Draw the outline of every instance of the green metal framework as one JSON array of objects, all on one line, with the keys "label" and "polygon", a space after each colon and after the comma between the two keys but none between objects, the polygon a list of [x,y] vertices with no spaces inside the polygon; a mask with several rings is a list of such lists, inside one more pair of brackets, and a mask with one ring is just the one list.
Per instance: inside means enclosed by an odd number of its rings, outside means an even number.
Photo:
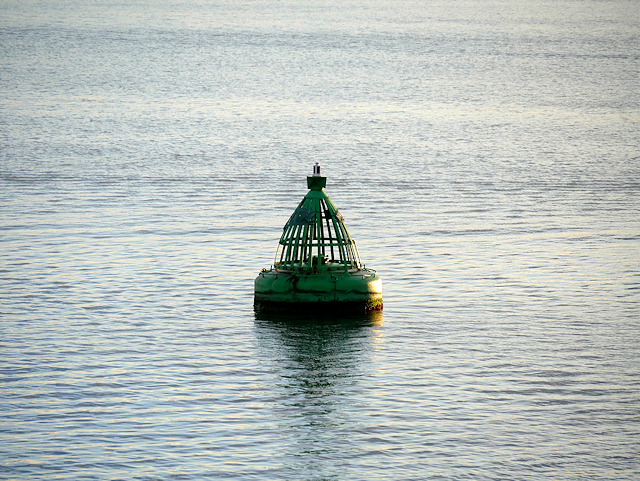
[{"label": "green metal framework", "polygon": [[362,265],[355,241],[350,237],[341,215],[324,191],[326,178],[315,175],[308,178],[309,192],[300,203],[284,227],[276,255],[274,266],[280,271],[300,271],[314,272],[330,270],[337,270],[352,271],[362,269]]}]

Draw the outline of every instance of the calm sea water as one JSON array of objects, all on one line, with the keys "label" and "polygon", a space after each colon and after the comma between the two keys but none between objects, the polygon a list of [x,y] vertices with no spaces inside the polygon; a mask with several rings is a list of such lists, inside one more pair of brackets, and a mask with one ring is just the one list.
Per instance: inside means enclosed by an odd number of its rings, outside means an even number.
[{"label": "calm sea water", "polygon": [[[151,2],[5,0],[0,6],[0,479],[278,479],[311,480],[534,479],[640,479],[640,12],[635,1],[310,1],[250,2],[194,0]],[[283,224],[303,196],[313,162],[322,162],[329,195],[340,210],[365,262],[383,277],[385,311],[356,317],[266,317],[253,313],[253,278],[272,263]]]}]

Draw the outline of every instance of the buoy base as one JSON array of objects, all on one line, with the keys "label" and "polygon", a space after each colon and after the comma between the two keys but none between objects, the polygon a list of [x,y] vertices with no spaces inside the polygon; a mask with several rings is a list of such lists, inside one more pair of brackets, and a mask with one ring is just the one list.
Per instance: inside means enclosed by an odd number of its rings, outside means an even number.
[{"label": "buoy base", "polygon": [[273,268],[263,270],[255,281],[255,288],[254,305],[256,310],[266,310],[286,312],[315,311],[352,312],[364,312],[383,309],[382,293],[382,281],[373,270],[363,269],[347,271],[301,272],[284,271]]},{"label": "buoy base", "polygon": [[334,313],[339,314],[377,311],[381,311],[383,308],[382,298],[378,301],[365,301],[319,302],[283,302],[259,300],[254,299],[254,310],[262,312],[297,313]]}]

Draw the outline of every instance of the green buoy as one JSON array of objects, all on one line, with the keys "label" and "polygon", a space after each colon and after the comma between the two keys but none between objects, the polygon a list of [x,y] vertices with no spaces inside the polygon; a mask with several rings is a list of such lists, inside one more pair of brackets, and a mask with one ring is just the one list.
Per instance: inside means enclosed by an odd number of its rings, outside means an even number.
[{"label": "green buoy", "polygon": [[320,164],[314,164],[313,176],[307,177],[307,185],[310,190],[285,224],[279,243],[274,264],[270,269],[263,269],[255,280],[254,306],[258,310],[293,311],[319,311],[326,310],[349,311],[362,311],[381,310],[383,306],[382,293],[382,281],[375,271],[367,268],[361,263],[355,241],[349,235],[342,216],[325,192],[326,178],[320,175]]}]

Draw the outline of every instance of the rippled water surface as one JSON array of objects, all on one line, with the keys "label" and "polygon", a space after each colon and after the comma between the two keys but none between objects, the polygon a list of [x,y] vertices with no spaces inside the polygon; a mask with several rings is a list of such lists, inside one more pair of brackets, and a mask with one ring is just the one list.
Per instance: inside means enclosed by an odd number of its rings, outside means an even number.
[{"label": "rippled water surface", "polygon": [[[640,479],[640,88],[640,17],[633,1],[307,1],[40,2],[7,0],[0,5],[0,369],[0,479],[218,479],[373,480],[464,479]],[[329,196],[340,209],[366,265],[377,270],[384,282],[384,312],[352,317],[258,315],[253,312],[253,278],[272,262],[282,227],[304,193],[313,162],[322,162]]]}]

